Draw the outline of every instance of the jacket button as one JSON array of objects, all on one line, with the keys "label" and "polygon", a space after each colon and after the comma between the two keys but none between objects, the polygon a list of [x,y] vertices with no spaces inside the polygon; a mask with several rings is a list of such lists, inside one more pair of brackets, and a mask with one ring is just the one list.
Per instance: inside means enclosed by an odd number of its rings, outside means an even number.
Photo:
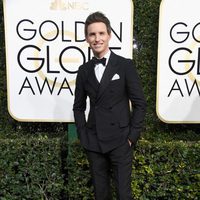
[{"label": "jacket button", "polygon": [[110,123],[111,126],[114,126],[116,124],[114,123]]},{"label": "jacket button", "polygon": [[109,110],[112,110],[112,106],[111,107],[110,105]]}]

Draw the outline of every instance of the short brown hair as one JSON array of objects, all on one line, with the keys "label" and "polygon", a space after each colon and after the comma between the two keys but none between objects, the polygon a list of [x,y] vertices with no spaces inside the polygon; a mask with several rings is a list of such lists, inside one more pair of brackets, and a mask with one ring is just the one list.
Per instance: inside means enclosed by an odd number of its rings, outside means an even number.
[{"label": "short brown hair", "polygon": [[87,29],[90,24],[97,22],[101,22],[105,24],[106,25],[108,34],[112,33],[111,32],[111,27],[109,19],[102,13],[100,12],[95,12],[91,14],[87,17],[87,18],[85,22],[85,36],[87,36]]}]

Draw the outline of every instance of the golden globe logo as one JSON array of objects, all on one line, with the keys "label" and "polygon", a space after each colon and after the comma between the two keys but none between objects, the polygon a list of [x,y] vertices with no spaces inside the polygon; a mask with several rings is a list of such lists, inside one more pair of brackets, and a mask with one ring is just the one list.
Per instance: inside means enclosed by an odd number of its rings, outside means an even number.
[{"label": "golden globe logo", "polygon": [[200,120],[199,112],[197,111],[200,107],[200,84],[200,24],[198,10],[200,3],[198,0],[179,0],[173,1],[169,0],[165,0],[161,2],[160,10],[159,33],[158,60],[157,87],[157,112],[158,116],[162,121],[170,123],[198,123]]},{"label": "golden globe logo", "polygon": [[[71,95],[73,94],[71,87],[74,83],[74,76],[72,76],[72,80],[70,80],[70,75],[76,74],[79,65],[86,62],[90,59],[90,49],[85,43],[84,36],[81,40],[78,35],[79,29],[83,30],[83,22],[77,21],[74,22],[74,32],[66,31],[67,24],[63,21],[60,22],[60,26],[55,22],[51,20],[46,20],[41,22],[37,28],[34,21],[28,19],[24,19],[19,21],[16,27],[17,36],[23,41],[25,45],[20,48],[17,54],[17,59],[19,67],[25,72],[27,73],[27,76],[25,77],[19,92],[21,96],[23,91],[29,89],[32,94],[36,94],[35,90],[38,90],[41,95],[44,92],[46,87],[52,95],[56,87],[60,87],[56,94],[59,95],[63,89],[68,89]],[[40,85],[38,78],[42,78],[40,79],[44,82]],[[35,81],[38,87],[34,87],[32,83]],[[31,80],[33,78],[32,74],[38,75]],[[29,78],[28,74],[31,74],[31,78]],[[27,46],[26,41],[30,42]],[[36,38],[36,42],[32,42]],[[59,45],[59,48],[56,47]],[[68,79],[66,76],[67,73]]]}]

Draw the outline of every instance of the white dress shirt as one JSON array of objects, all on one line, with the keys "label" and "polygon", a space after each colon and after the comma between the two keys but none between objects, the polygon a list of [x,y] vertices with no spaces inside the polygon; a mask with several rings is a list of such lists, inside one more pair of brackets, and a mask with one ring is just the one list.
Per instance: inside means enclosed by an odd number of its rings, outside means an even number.
[{"label": "white dress shirt", "polygon": [[106,63],[105,67],[104,65],[100,63],[95,65],[95,69],[94,67],[96,77],[100,84],[100,82],[102,77],[107,64],[111,53],[110,50],[105,54],[104,58],[106,58]]}]

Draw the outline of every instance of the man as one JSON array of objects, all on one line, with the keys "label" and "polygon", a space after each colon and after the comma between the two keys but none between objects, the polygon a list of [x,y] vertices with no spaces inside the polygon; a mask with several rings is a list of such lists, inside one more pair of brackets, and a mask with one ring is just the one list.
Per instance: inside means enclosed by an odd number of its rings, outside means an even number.
[{"label": "man", "polygon": [[[73,109],[78,135],[81,143],[86,150],[90,166],[94,186],[95,200],[111,200],[110,182],[111,170],[112,169],[116,190],[117,198],[121,200],[127,200],[132,199],[131,190],[132,153],[133,148],[136,144],[141,132],[145,112],[146,104],[140,82],[134,66],[131,60],[117,55],[109,50],[109,42],[111,38],[111,26],[109,20],[103,13],[95,12],[88,16],[85,23],[85,36],[88,43],[94,54],[95,58],[84,64],[79,68],[76,81],[75,98]],[[86,100],[89,96],[90,104],[90,109],[87,122],[85,116]],[[132,111],[130,108],[129,100],[131,103]],[[101,64],[102,60],[106,63]]]}]

